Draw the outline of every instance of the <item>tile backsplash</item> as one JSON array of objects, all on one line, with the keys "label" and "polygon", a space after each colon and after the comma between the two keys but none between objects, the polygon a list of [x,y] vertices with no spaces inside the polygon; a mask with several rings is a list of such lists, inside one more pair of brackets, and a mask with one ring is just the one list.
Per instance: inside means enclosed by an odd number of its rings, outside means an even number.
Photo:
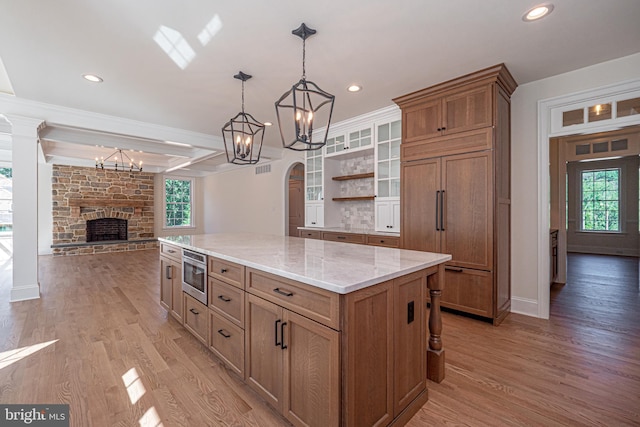
[{"label": "tile backsplash", "polygon": [[[374,219],[374,200],[367,200],[365,201],[348,201],[340,202],[340,209],[341,227],[348,229],[360,229],[373,230],[375,226]],[[351,175],[372,172],[374,171],[374,155],[372,154],[339,161],[340,163],[340,170],[342,175]],[[367,178],[365,179],[348,180],[340,182],[340,192],[343,197],[352,196],[374,195],[374,178]]]}]

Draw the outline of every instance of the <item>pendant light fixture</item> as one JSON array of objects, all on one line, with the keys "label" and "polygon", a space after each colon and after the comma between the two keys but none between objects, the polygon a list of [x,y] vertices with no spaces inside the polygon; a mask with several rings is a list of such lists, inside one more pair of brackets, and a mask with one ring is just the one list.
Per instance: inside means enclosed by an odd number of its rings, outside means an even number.
[{"label": "pendant light fixture", "polygon": [[133,159],[120,149],[115,148],[116,151],[106,158],[102,157],[101,158],[95,157],[95,165],[96,169],[112,169],[116,171],[142,172],[142,161],[140,160],[137,165]]},{"label": "pendant light fixture", "polygon": [[[302,77],[290,90],[283,94],[275,104],[279,128],[282,140],[283,147],[297,151],[307,151],[319,149],[326,144],[333,108],[335,97],[319,88],[316,84],[306,79],[305,61],[306,51],[306,39],[316,33],[316,30],[309,28],[303,22],[300,27],[291,32],[303,40],[302,71]],[[324,135],[316,135],[314,141],[313,128],[320,128],[325,127]]]},{"label": "pendant light fixture", "polygon": [[224,144],[228,162],[241,165],[254,164],[259,161],[263,141],[265,125],[255,119],[251,114],[245,113],[244,108],[244,82],[253,77],[240,71],[233,77],[242,81],[242,110],[228,122],[222,128]]}]

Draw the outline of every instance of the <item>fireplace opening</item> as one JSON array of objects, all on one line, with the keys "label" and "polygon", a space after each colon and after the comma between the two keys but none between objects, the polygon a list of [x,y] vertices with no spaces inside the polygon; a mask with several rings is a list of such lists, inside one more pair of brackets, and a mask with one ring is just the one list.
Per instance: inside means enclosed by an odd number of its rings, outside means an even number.
[{"label": "fireplace opening", "polygon": [[107,241],[128,240],[127,231],[127,220],[114,218],[102,218],[104,219],[88,220],[86,226],[86,242]]}]

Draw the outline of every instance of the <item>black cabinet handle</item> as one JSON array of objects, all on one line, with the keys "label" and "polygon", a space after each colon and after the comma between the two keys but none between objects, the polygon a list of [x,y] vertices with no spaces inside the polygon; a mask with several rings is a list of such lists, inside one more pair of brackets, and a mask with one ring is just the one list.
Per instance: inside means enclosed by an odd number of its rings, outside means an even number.
[{"label": "black cabinet handle", "polygon": [[285,291],[279,289],[281,288],[274,288],[273,291],[284,296],[289,297],[293,296],[293,293],[285,290]]},{"label": "black cabinet handle", "polygon": [[193,308],[192,307],[189,311],[195,315],[199,315],[200,313],[196,310]]},{"label": "black cabinet handle", "polygon": [[441,128],[437,128],[437,131],[441,131],[443,129]]},{"label": "black cabinet handle", "polygon": [[171,265],[167,265],[165,269],[165,275],[166,279],[170,280],[172,279],[171,274]]},{"label": "black cabinet handle", "polygon": [[453,267],[447,266],[445,266],[445,270],[453,272],[457,272],[460,273],[464,271],[462,268]]},{"label": "black cabinet handle", "polygon": [[445,190],[442,190],[441,193],[440,213],[440,229],[441,231],[445,231],[444,222],[444,218],[443,213],[445,200],[444,199],[445,194]]},{"label": "black cabinet handle", "polygon": [[276,347],[281,346],[281,342],[278,341],[278,324],[282,321],[279,319],[275,321],[275,345]]},{"label": "black cabinet handle", "polygon": [[283,322],[281,325],[281,349],[283,349],[283,350],[287,348],[287,346],[284,342],[284,328],[287,324],[287,322]]},{"label": "black cabinet handle", "polygon": [[221,274],[222,274],[226,273],[228,270],[228,269],[223,268],[220,270]]},{"label": "black cabinet handle", "polygon": [[230,302],[231,300],[231,299],[223,295],[219,295],[218,298],[219,299],[225,302]]},{"label": "black cabinet handle", "polygon": [[217,332],[225,338],[230,338],[231,336],[228,332],[223,329],[219,329],[221,330],[217,330],[219,331]]},{"label": "black cabinet handle", "polygon": [[441,130],[443,131],[447,129],[446,127],[442,127]]},{"label": "black cabinet handle", "polygon": [[439,224],[439,210],[438,205],[439,207],[440,191],[438,190],[436,191],[435,210],[435,219],[436,231],[440,231]]},{"label": "black cabinet handle", "polygon": [[344,240],[346,239],[346,236],[337,236],[337,239]]},{"label": "black cabinet handle", "polygon": [[172,253],[172,254],[176,252],[175,250],[168,249],[167,251],[168,253]]}]

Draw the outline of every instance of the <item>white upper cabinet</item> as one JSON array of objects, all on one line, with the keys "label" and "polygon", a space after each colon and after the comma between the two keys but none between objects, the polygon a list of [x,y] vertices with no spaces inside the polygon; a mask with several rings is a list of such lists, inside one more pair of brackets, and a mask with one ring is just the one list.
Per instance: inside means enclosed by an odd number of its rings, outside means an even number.
[{"label": "white upper cabinet", "polygon": [[400,232],[400,150],[402,127],[401,119],[376,123],[375,170],[375,231]]},{"label": "white upper cabinet", "polygon": [[305,202],[319,201],[323,201],[323,162],[322,149],[316,149],[318,150],[306,151],[306,158],[305,183]]},{"label": "white upper cabinet", "polygon": [[373,149],[373,142],[372,127],[368,126],[357,130],[353,130],[338,134],[328,138],[325,148],[325,153],[326,157],[340,156],[363,150]]}]

